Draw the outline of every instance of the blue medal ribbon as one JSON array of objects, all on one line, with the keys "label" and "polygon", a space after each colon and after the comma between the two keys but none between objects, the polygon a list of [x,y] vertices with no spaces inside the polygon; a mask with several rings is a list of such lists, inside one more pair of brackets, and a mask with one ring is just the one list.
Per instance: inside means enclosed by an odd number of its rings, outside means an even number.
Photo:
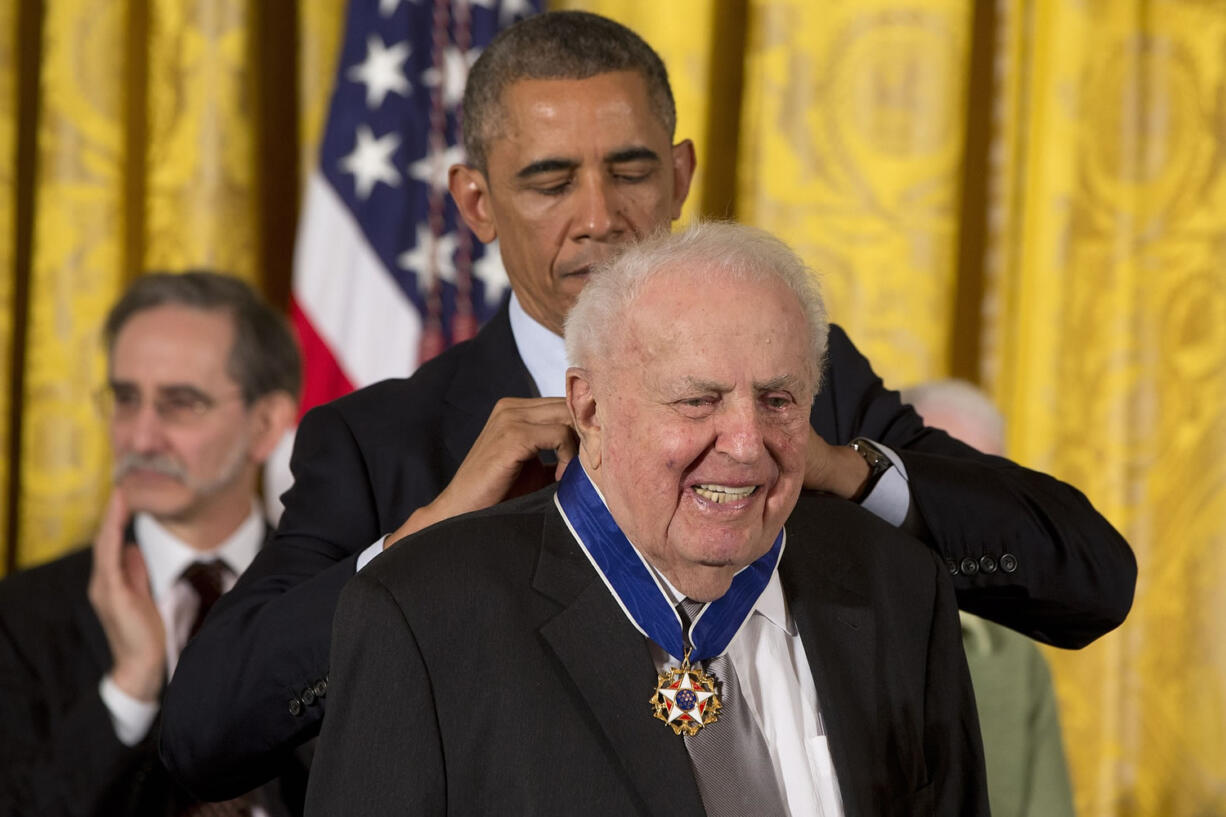
[{"label": "blue medal ribbon", "polygon": [[[558,486],[555,502],[577,541],[635,627],[679,661],[685,657],[685,642],[681,620],[655,573],[617,525],[600,494],[576,457],[569,464]],[[702,661],[722,654],[751,612],[755,603],[770,581],[783,550],[785,535],[781,529],[770,551],[737,573],[724,596],[705,605],[690,627],[691,662]]]}]

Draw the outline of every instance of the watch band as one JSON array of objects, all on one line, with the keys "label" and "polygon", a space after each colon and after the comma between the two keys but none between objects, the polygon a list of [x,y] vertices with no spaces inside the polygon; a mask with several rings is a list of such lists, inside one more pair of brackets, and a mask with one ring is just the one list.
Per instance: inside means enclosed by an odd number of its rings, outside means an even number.
[{"label": "watch band", "polygon": [[869,474],[861,490],[853,500],[858,503],[863,501],[873,490],[881,478],[893,465],[892,461],[870,440],[862,437],[857,437],[849,442],[848,446],[864,459],[869,468]]}]

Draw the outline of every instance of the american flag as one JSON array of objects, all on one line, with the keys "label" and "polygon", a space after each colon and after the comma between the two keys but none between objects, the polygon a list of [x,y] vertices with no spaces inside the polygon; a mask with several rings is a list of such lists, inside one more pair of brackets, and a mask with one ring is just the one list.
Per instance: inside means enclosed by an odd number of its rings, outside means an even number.
[{"label": "american flag", "polygon": [[496,245],[482,246],[464,226],[447,191],[447,168],[462,160],[460,110],[468,68],[499,29],[540,10],[540,0],[350,0],[346,30],[318,166],[310,178],[296,245],[291,309],[303,347],[306,371],[302,411],[384,378],[408,376],[421,361],[466,338],[495,310],[508,284]]},{"label": "american flag", "polygon": [[[295,251],[290,313],[302,345],[305,374],[300,412],[386,378],[408,376],[422,361],[471,336],[497,307],[508,285],[496,244],[483,247],[464,226],[447,191],[448,166],[462,160],[460,106],[469,67],[499,29],[541,10],[541,0],[351,0],[328,118],[317,166],[309,177]],[[288,464],[293,438],[288,434],[266,465],[264,479],[268,513],[274,521],[281,513],[279,497],[291,482]]]}]

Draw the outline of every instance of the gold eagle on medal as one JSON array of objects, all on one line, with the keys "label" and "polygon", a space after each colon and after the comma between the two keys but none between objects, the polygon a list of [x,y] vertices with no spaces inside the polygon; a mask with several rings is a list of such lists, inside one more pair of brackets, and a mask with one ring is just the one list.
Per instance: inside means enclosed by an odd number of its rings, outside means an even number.
[{"label": "gold eagle on medal", "polygon": [[722,706],[716,691],[716,678],[704,672],[701,666],[690,666],[687,654],[680,667],[671,668],[659,675],[656,689],[651,699],[654,716],[669,725],[677,735],[695,735],[702,727],[718,720],[718,713]]}]

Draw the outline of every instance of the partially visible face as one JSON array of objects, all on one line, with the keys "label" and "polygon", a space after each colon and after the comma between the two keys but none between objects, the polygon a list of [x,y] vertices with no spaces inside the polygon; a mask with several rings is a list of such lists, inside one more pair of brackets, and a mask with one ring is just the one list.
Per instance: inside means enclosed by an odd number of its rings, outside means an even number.
[{"label": "partially visible face", "polygon": [[[109,426],[116,470],[116,481],[132,511],[146,511],[164,522],[191,522],[227,503],[249,506],[256,465],[249,456],[253,422],[237,383],[226,370],[234,339],[233,321],[227,313],[168,305],[138,312],[127,321],[115,339],[110,359],[110,384],[116,402]],[[164,416],[155,408],[158,401],[164,406]]]},{"label": "partially visible face", "polygon": [[736,572],[768,551],[795,505],[802,485],[812,392],[813,361],[809,360],[808,328],[796,297],[779,281],[745,283],[719,277],[707,282],[683,271],[671,271],[652,280],[630,310],[622,347],[603,371],[591,374],[599,439],[584,439],[583,460],[620,526],[644,556],[680,590],[698,601],[723,596]]},{"label": "partially visible face", "polygon": [[672,147],[669,133],[652,111],[645,80],[637,72],[612,72],[581,80],[519,80],[503,91],[501,128],[487,147],[488,226],[472,225],[483,242],[498,238],[507,274],[527,314],[560,335],[565,317],[592,266],[610,257],[619,245],[664,226],[679,217],[693,168],[692,146],[687,142]]},{"label": "partially visible face", "polygon": [[944,430],[951,436],[984,453],[1003,457],[1003,442],[996,433],[989,429],[985,425],[954,406],[947,406],[934,402],[914,406],[928,427]]}]

